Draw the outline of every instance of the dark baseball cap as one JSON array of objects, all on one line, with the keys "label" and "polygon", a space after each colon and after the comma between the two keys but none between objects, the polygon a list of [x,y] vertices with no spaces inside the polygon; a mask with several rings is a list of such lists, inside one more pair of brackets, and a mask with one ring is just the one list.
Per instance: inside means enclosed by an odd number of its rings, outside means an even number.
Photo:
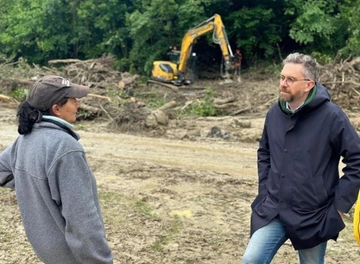
[{"label": "dark baseball cap", "polygon": [[89,87],[72,83],[68,80],[60,76],[51,75],[47,75],[36,81],[32,88],[30,90],[26,100],[32,107],[42,111],[45,111],[51,108],[54,104],[58,103],[62,99],[66,97],[82,98],[86,96],[90,92]]}]

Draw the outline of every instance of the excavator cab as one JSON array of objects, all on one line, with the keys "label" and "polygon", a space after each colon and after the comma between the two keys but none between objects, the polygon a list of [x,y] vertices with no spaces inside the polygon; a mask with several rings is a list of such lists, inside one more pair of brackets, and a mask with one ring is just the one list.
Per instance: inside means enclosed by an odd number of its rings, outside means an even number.
[{"label": "excavator cab", "polygon": [[181,51],[177,50],[172,49],[172,50],[167,53],[167,54],[169,57],[171,62],[176,63],[174,64],[179,64],[180,56],[180,52]]},{"label": "excavator cab", "polygon": [[170,51],[166,54],[170,57],[170,61],[154,61],[153,64],[151,76],[151,79],[162,82],[169,83],[177,83],[178,79],[178,74],[177,65],[179,64],[180,52],[176,47],[170,47]]},{"label": "excavator cab", "polygon": [[170,83],[177,80],[178,79],[177,72],[177,64],[169,61],[154,61],[153,64],[151,75],[151,79],[162,82],[169,83]]},{"label": "excavator cab", "polygon": [[170,61],[154,61],[153,64],[151,79],[162,82],[169,83],[173,84],[177,86],[183,85],[187,85],[191,83],[191,81],[185,79],[185,76],[179,76],[178,66],[180,58],[181,53],[179,50],[175,49],[171,49],[167,54],[169,57]]}]

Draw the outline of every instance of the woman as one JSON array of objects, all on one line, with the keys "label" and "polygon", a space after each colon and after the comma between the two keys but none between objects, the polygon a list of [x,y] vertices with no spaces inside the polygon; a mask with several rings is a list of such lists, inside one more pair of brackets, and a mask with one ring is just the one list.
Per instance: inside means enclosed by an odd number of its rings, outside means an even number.
[{"label": "woman", "polygon": [[113,263],[113,258],[111,250],[107,242],[99,203],[95,178],[88,165],[82,145],[78,142],[79,136],[74,132],[71,123],[75,122],[79,103],[78,99],[86,96],[89,92],[89,87],[74,84],[62,77],[49,75],[43,77],[37,81],[29,92],[27,99],[20,106],[17,114],[18,120],[18,131],[20,135],[13,144],[6,148],[0,155],[0,184],[10,186],[14,183],[18,203],[26,234],[35,252],[41,261],[51,264],[100,263]]}]

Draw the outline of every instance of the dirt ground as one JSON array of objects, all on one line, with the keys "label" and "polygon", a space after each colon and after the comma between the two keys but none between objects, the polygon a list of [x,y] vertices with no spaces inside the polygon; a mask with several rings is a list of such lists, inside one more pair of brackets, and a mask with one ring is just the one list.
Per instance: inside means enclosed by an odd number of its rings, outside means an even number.
[{"label": "dirt ground", "polygon": [[[160,263],[183,264],[223,264],[240,263],[249,238],[250,204],[257,192],[256,151],[264,119],[265,111],[276,99],[276,86],[265,82],[255,87],[251,82],[244,82],[238,87],[238,95],[245,95],[245,89],[254,93],[247,93],[246,100],[251,100],[255,94],[260,95],[265,87],[271,96],[262,101],[256,101],[259,111],[236,116],[204,118],[187,118],[171,120],[163,136],[154,136],[141,133],[121,133],[108,127],[108,122],[99,120],[76,122],[75,129],[81,136],[80,140],[86,151],[88,160],[97,180],[101,204],[109,242],[113,251],[116,263],[156,264]],[[6,189],[0,189],[0,264],[39,263],[26,238],[18,210],[14,193]],[[326,263],[357,263],[360,255],[360,251],[353,237],[351,214],[345,218],[347,226],[336,242],[330,240],[327,250]],[[0,150],[6,147],[17,137],[14,106],[0,103]],[[293,249],[290,242],[286,242],[271,263],[284,264],[298,263],[297,253]],[[219,128],[221,136],[209,136],[214,127]],[[349,113],[355,124],[360,124],[356,113]]]}]

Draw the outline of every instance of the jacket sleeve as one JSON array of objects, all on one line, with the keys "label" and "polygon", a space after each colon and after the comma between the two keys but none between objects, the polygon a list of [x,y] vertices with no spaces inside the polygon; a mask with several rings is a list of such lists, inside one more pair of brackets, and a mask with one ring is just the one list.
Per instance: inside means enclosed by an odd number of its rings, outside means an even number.
[{"label": "jacket sleeve", "polygon": [[15,180],[12,171],[11,164],[10,159],[11,161],[11,146],[10,146],[0,153],[0,187],[7,187],[14,190],[15,186]]},{"label": "jacket sleeve", "polygon": [[266,183],[268,178],[268,174],[270,170],[270,156],[269,145],[266,127],[266,120],[265,123],[261,139],[260,140],[259,147],[257,153],[258,178],[258,194],[259,198],[263,197],[267,194],[266,187]]},{"label": "jacket sleeve", "polygon": [[9,188],[13,190],[15,189],[14,178],[13,174],[9,172],[0,172],[0,187],[5,187]]},{"label": "jacket sleeve", "polygon": [[60,197],[54,200],[60,199],[61,203],[62,213],[66,223],[65,230],[65,238],[72,252],[82,263],[93,264],[97,263],[108,264],[113,263],[113,258],[111,250],[107,242],[103,221],[98,200],[97,189],[95,179],[86,161],[84,152],[78,151],[73,151],[58,159],[51,170],[49,183],[51,191],[54,195]]},{"label": "jacket sleeve", "polygon": [[347,117],[341,110],[333,119],[331,130],[331,140],[333,149],[343,158],[342,161],[345,165],[342,171],[343,173],[340,178],[335,194],[335,206],[337,210],[346,213],[349,211],[356,201],[360,186],[360,140],[359,136]]}]

